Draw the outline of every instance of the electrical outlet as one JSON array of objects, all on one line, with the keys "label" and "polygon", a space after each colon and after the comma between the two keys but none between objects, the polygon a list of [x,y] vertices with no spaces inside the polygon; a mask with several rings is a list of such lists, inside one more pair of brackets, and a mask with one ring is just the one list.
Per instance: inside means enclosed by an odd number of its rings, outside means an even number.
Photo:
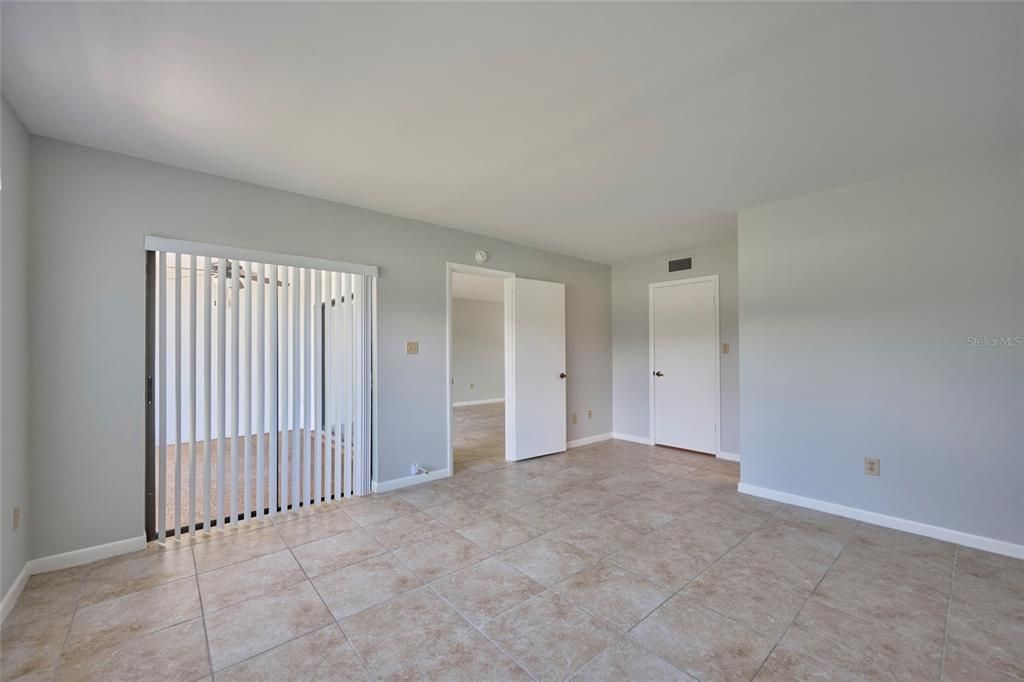
[{"label": "electrical outlet", "polygon": [[880,476],[880,458],[872,458],[864,457],[864,471],[865,475],[874,476]]},{"label": "electrical outlet", "polygon": [[571,414],[571,423],[573,424],[577,424],[578,422],[577,415],[575,412]]},{"label": "electrical outlet", "polygon": [[419,350],[419,346],[418,341],[406,341],[406,354],[413,355],[418,354]]},{"label": "electrical outlet", "polygon": [[587,417],[589,419],[587,420],[592,419],[592,411],[593,410],[589,409],[587,411]]},{"label": "electrical outlet", "polygon": [[17,531],[20,526],[20,505],[14,507],[13,511],[13,515],[12,530]]}]

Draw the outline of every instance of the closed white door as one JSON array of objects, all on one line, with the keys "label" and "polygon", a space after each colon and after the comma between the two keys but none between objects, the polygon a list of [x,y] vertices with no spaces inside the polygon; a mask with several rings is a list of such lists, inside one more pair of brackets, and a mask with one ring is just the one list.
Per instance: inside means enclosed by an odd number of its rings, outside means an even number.
[{"label": "closed white door", "polygon": [[652,340],[653,428],[652,437],[655,443],[696,451],[717,454],[719,405],[718,400],[718,336],[717,279],[700,279],[695,281],[656,285],[651,288]]},{"label": "closed white door", "polygon": [[564,451],[566,446],[565,284],[517,278],[511,278],[506,281],[506,298],[509,302],[511,318],[510,352],[506,352],[506,387],[510,404],[506,405],[506,460],[519,460]]}]

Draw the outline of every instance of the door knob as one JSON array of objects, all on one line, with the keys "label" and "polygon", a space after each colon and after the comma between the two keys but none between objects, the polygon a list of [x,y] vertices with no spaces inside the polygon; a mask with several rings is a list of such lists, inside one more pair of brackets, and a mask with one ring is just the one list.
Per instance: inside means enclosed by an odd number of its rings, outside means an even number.
[{"label": "door knob", "polygon": [[654,371],[654,376],[658,377],[662,377],[664,376],[662,372],[660,371],[656,371],[655,373]]},{"label": "door knob", "polygon": [[563,372],[558,376],[562,379],[565,379],[567,375],[565,375],[567,374]]}]

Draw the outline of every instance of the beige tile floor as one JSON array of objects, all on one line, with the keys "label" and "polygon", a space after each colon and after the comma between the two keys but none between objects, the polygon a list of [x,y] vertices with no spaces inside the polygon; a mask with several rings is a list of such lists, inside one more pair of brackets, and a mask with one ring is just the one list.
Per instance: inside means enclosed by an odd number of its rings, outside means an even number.
[{"label": "beige tile floor", "polygon": [[153,545],[135,554],[32,578],[0,632],[3,679],[215,679],[574,680],[802,679],[1009,680],[1024,678],[1024,562],[740,495],[737,465],[681,451],[608,441],[513,465],[465,465],[453,477],[385,495],[347,500],[311,514],[280,516],[271,523],[201,536],[190,544]]},{"label": "beige tile floor", "polygon": [[486,471],[504,466],[504,447],[505,431],[503,403],[453,407],[453,441],[454,469],[456,473],[466,470],[479,471]]}]

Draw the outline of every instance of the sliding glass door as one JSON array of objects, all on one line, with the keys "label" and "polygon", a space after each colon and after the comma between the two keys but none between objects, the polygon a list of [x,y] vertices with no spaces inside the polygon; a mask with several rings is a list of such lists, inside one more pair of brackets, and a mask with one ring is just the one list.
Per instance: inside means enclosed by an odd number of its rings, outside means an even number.
[{"label": "sliding glass door", "polygon": [[178,250],[150,250],[147,254],[147,534],[151,539],[223,526],[369,492],[371,362],[374,276],[329,268],[284,263],[272,254],[243,252],[251,258],[212,255],[217,247],[189,248]]}]

